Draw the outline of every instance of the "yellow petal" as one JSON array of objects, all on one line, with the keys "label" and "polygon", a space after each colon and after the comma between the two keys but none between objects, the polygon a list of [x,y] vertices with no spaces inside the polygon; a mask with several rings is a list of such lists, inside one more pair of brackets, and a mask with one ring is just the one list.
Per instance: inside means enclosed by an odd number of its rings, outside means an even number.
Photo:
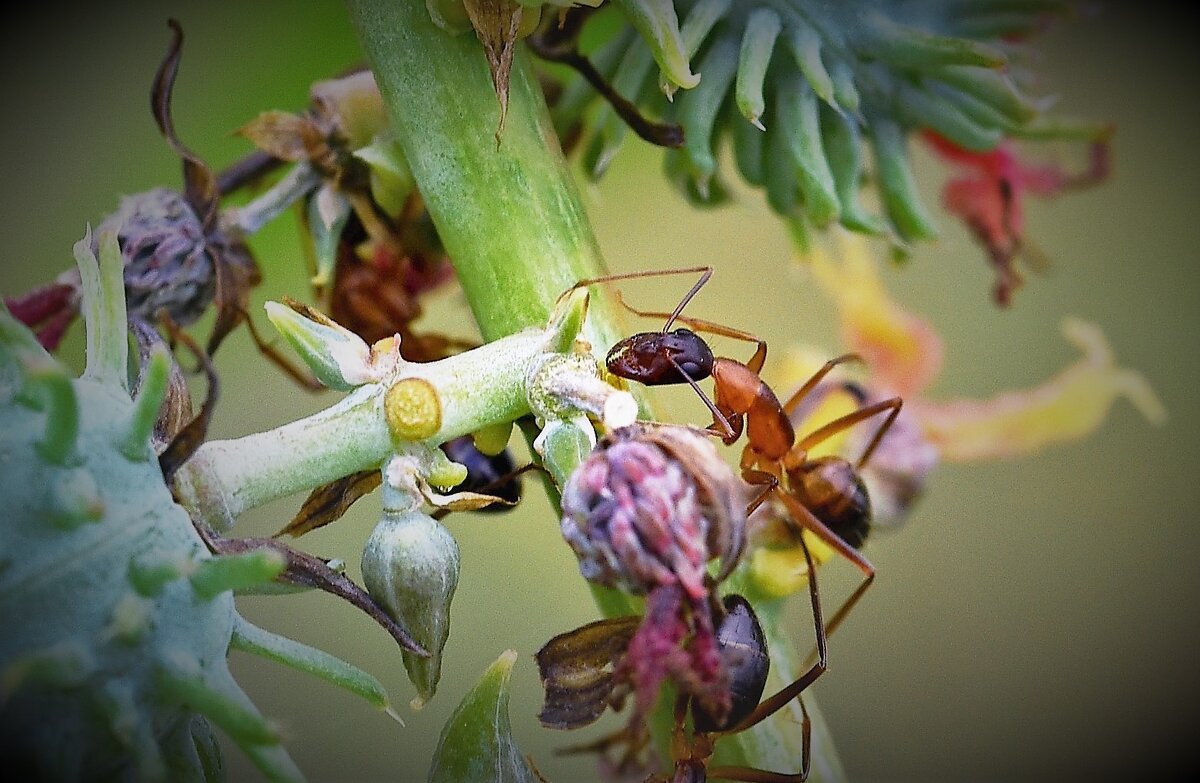
[{"label": "yellow petal", "polygon": [[1080,359],[1040,386],[1025,390],[1005,392],[987,400],[960,400],[938,403],[918,401],[916,410],[928,435],[941,451],[946,460],[961,461],[1010,456],[1032,452],[1048,444],[1079,439],[1099,427],[1116,398],[1123,396],[1129,399],[1152,424],[1161,424],[1166,418],[1165,409],[1144,377],[1138,372],[1116,366],[1113,353],[1099,326],[1069,317],[1062,324],[1063,336],[1085,354]]},{"label": "yellow petal", "polygon": [[942,367],[943,347],[940,338],[928,322],[904,309],[890,298],[881,281],[877,261],[863,238],[846,232],[839,232],[838,261],[822,248],[815,249],[809,258],[815,279],[835,302],[840,316],[843,340],[848,349],[861,355],[866,362],[876,383],[902,396],[910,397],[927,388]]},{"label": "yellow petal", "polygon": [[[793,547],[759,547],[752,550],[749,576],[756,590],[766,597],[782,597],[808,589],[808,567],[802,548],[798,545]],[[804,530],[802,534],[815,564],[825,563],[837,553],[814,535]]]}]

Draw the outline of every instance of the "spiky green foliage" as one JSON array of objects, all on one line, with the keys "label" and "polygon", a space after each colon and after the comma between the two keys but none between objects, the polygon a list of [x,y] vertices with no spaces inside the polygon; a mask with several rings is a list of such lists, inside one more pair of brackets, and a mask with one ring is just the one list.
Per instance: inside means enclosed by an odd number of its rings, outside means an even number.
[{"label": "spiky green foliage", "polygon": [[377,680],[335,658],[252,627],[236,613],[232,590],[269,583],[285,565],[273,552],[214,557],[164,482],[150,436],[165,393],[168,355],[158,352],[147,362],[136,397],[127,388],[126,318],[120,255],[114,235],[102,236],[100,264],[92,256],[90,236],[77,245],[88,331],[88,365],[81,378],[72,378],[3,307],[0,312],[0,505],[6,510],[0,530],[0,614],[6,621],[0,640],[0,756],[8,773],[27,780],[129,779],[214,780],[221,776],[222,764],[214,727],[238,744],[271,780],[301,779],[271,725],[230,675],[226,660],[231,645],[316,674],[387,708],[387,700]]},{"label": "spiky green foliage", "polygon": [[[588,51],[600,74],[647,115],[680,124],[684,132],[684,146],[664,152],[668,176],[696,202],[712,205],[724,197],[721,145],[727,138],[742,179],[764,190],[771,208],[786,219],[801,239],[809,228],[839,223],[854,231],[889,236],[902,244],[933,237],[936,230],[916,192],[907,144],[913,130],[930,129],[969,151],[989,150],[1005,137],[1040,133],[1039,108],[1013,66],[1022,39],[1064,8],[1064,2],[995,0],[888,3],[877,0],[678,0],[672,5],[664,0],[622,0],[613,5],[625,18],[617,22],[599,15],[588,24],[610,32]],[[552,111],[561,134],[582,122],[589,135],[583,150],[584,167],[593,178],[601,177],[629,132],[608,104],[589,110],[597,95],[579,78],[568,84]],[[859,201],[861,182],[873,179],[884,214],[874,214]],[[692,71],[701,77],[689,90],[687,77]]]}]

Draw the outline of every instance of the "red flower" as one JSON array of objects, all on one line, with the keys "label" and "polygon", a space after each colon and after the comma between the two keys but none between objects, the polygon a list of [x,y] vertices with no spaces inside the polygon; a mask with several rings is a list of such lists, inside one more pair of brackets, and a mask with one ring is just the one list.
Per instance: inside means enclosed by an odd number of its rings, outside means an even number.
[{"label": "red flower", "polygon": [[994,296],[999,305],[1008,306],[1013,290],[1022,284],[1023,278],[1014,265],[1018,257],[1036,269],[1046,263],[1040,252],[1024,235],[1023,197],[1027,194],[1048,198],[1069,190],[1098,184],[1107,178],[1110,168],[1109,134],[1105,133],[1091,142],[1089,165],[1084,171],[1072,174],[1053,164],[1027,165],[1021,161],[1011,140],[1002,141],[995,149],[985,152],[968,151],[930,130],[925,130],[922,135],[934,151],[947,161],[957,166],[964,173],[947,181],[942,192],[943,207],[963,221],[979,243],[983,245],[997,274]]}]

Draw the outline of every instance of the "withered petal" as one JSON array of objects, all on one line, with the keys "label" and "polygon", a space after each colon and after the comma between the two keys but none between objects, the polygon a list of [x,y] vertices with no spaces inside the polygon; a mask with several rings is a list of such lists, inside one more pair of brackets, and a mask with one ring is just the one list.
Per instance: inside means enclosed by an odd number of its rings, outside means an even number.
[{"label": "withered petal", "polygon": [[250,289],[258,282],[260,276],[256,267],[248,255],[235,248],[229,248],[213,254],[213,262],[216,278],[215,302],[217,313],[207,347],[208,354],[213,355],[225,337],[245,319],[249,302]]},{"label": "withered petal", "polygon": [[640,616],[627,616],[596,621],[554,637],[535,654],[541,680],[545,689],[545,702],[538,719],[547,727],[561,729],[574,729],[594,723],[609,705],[614,685],[613,669],[623,655],[642,620]]},{"label": "withered petal", "polygon": [[193,353],[204,369],[207,379],[207,393],[199,414],[179,430],[159,456],[159,466],[165,482],[170,483],[175,473],[195,452],[206,439],[209,425],[220,393],[219,379],[209,356],[184,332],[164,314],[163,321],[173,341],[182,342]]},{"label": "withered petal", "polygon": [[382,482],[382,474],[378,469],[358,472],[320,486],[313,490],[304,502],[301,508],[288,524],[274,535],[278,537],[285,535],[297,537],[334,522],[346,513],[350,506],[360,498],[375,490]]},{"label": "withered petal", "polygon": [[263,112],[237,130],[237,134],[247,139],[258,148],[281,160],[295,162],[309,159],[325,146],[324,134],[310,117],[277,110]]},{"label": "withered petal", "polygon": [[178,20],[170,19],[168,23],[173,32],[173,38],[166,55],[156,73],[151,92],[151,109],[159,129],[174,151],[182,158],[184,170],[185,198],[207,228],[213,226],[216,220],[219,195],[216,176],[206,163],[179,140],[174,129],[171,113],[171,97],[181,58],[183,39],[183,32]]},{"label": "withered petal", "polygon": [[476,34],[484,48],[496,95],[500,105],[500,118],[497,130],[497,139],[502,131],[507,111],[509,86],[514,53],[523,11],[522,5],[512,0],[464,0],[463,4]]},{"label": "withered petal", "polygon": [[[156,451],[164,449],[194,416],[192,401],[186,379],[178,363],[172,360],[170,366],[165,397],[154,426],[154,439]],[[137,383],[132,391],[136,394],[148,361],[155,346],[166,344],[158,330],[143,320],[134,318],[129,320],[129,328],[135,339],[139,358],[139,375]]]}]

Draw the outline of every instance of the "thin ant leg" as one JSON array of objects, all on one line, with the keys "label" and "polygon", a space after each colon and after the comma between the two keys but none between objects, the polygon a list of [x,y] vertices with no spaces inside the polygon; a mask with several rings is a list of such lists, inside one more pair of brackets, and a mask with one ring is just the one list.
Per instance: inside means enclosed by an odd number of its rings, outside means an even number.
[{"label": "thin ant leg", "polygon": [[859,553],[833,532],[798,501],[787,493],[780,491],[775,494],[787,508],[793,521],[797,522],[802,528],[810,531],[826,544],[857,566],[864,573],[865,578],[825,625],[826,636],[832,634],[862,597],[873,582],[876,574],[874,566]]},{"label": "thin ant leg", "polygon": [[714,425],[719,423],[724,431],[724,434],[711,430],[715,434],[724,438],[729,442],[735,440],[740,431],[735,429],[718,407],[696,382],[672,357],[668,356],[668,360],[686,381],[710,410],[714,418]]},{"label": "thin ant leg", "polygon": [[792,414],[800,402],[837,366],[849,362],[862,362],[862,357],[854,353],[847,353],[828,361],[793,394],[783,406],[785,413]]},{"label": "thin ant leg", "polygon": [[890,412],[873,437],[858,464],[859,467],[863,466],[894,421],[904,403],[898,396],[886,400],[871,404],[836,419],[815,430],[797,443],[796,448],[801,452],[806,452],[814,446],[856,424],[886,410]]},{"label": "thin ant leg", "polygon": [[700,279],[683,298],[663,328],[664,332],[668,329],[678,315],[688,303],[713,274],[713,266],[697,266],[691,267],[661,270],[649,270],[625,273],[617,273],[581,280],[574,284],[559,297],[560,301],[577,289],[603,283],[647,277],[655,277],[694,273],[702,273]]},{"label": "thin ant leg", "polygon": [[745,783],[802,783],[807,780],[811,769],[811,720],[801,696],[797,695],[796,699],[801,711],[802,749],[801,770],[797,773],[788,774],[744,767],[716,767],[706,770],[707,779],[720,779],[738,781]]},{"label": "thin ant leg", "polygon": [[802,716],[803,740],[799,772],[773,772],[742,766],[714,767],[708,771],[708,777],[753,783],[799,783],[808,779],[811,760],[811,722],[801,694],[824,673],[828,667],[827,633],[821,615],[821,597],[817,587],[816,567],[808,547],[803,538],[799,542],[809,569],[809,595],[812,605],[812,618],[816,627],[818,661],[789,685],[782,688],[771,697],[762,700],[754,710],[733,728],[721,732],[722,735],[735,734],[757,725],[785,707],[792,699],[796,699]]},{"label": "thin ant leg", "polygon": [[753,334],[717,323],[693,317],[679,315],[679,309],[673,314],[640,310],[627,304],[621,294],[617,291],[616,295],[619,302],[625,309],[641,317],[656,318],[668,318],[668,327],[675,321],[682,322],[697,332],[703,332],[739,340],[756,343],[755,353],[746,363],[747,367],[756,373],[760,372],[765,362],[767,347],[766,341]]},{"label": "thin ant leg", "polygon": [[879,426],[855,466],[856,470],[862,470],[886,434],[894,423],[901,409],[903,402],[901,398],[896,397],[883,402],[886,403],[894,401],[895,405],[885,419]]},{"label": "thin ant leg", "polygon": [[[814,621],[818,659],[805,673],[770,697],[761,701],[758,706],[737,725],[723,733],[727,734],[734,733],[750,728],[776,712],[813,683],[827,668],[827,630],[823,618],[814,562],[804,539],[800,536],[800,545],[806,560],[811,605]],[[778,489],[778,482],[775,477],[760,471],[749,471],[743,477],[752,484],[767,482],[770,489],[787,502],[787,495]],[[778,780],[794,780],[794,777],[783,777]],[[754,780],[754,778],[733,778],[740,780]],[[805,769],[802,774],[807,774]]]}]

